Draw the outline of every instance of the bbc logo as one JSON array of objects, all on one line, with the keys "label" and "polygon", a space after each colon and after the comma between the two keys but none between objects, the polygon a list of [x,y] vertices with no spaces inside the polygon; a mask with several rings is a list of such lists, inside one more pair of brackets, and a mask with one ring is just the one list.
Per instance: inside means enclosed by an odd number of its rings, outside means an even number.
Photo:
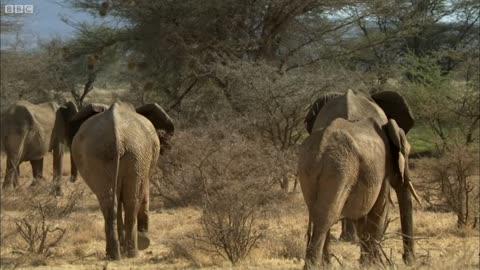
[{"label": "bbc logo", "polygon": [[5,13],[8,14],[24,14],[22,13],[29,14],[33,14],[33,9],[34,9],[33,5],[5,5]]}]

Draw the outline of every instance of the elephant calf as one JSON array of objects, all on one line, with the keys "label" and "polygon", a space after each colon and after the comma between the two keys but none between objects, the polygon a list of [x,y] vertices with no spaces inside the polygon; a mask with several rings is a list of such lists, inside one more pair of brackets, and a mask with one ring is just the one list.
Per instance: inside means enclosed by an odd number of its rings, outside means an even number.
[{"label": "elephant calf", "polygon": [[[69,137],[72,142],[72,152],[74,160],[82,177],[98,199],[105,222],[106,244],[106,252],[109,259],[119,260],[121,257],[119,244],[123,245],[128,257],[134,257],[138,255],[138,249],[142,250],[147,248],[150,243],[148,232],[149,188],[149,181],[157,162],[160,151],[160,141],[156,131],[161,129],[166,131],[167,136],[173,135],[174,129],[173,122],[161,107],[156,104],[149,104],[136,109],[126,103],[115,103],[108,108],[106,105],[91,104],[80,111],[69,124]],[[126,215],[123,221],[123,208]]]}]

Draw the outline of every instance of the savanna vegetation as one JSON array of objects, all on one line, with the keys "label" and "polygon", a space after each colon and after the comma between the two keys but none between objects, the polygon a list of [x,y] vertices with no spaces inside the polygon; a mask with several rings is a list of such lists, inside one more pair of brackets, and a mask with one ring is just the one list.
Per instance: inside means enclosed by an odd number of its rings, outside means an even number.
[{"label": "savanna vegetation", "polygon": [[[398,207],[392,207],[388,228],[382,242],[383,264],[372,268],[475,269],[479,267],[480,187],[479,156],[480,130],[480,4],[470,0],[390,0],[386,1],[272,0],[136,1],[64,0],[64,4],[72,9],[90,13],[95,22],[76,22],[63,18],[77,32],[72,38],[40,40],[34,48],[25,45],[20,38],[1,50],[1,111],[20,99],[36,103],[54,100],[61,103],[71,99],[80,107],[92,102],[109,104],[121,99],[137,106],[153,102],[160,104],[174,120],[176,126],[171,148],[160,157],[158,171],[151,181],[151,246],[137,258],[113,262],[105,262],[103,220],[96,199],[83,182],[65,183],[65,196],[53,199],[44,188],[50,184],[51,164],[45,164],[46,183],[30,188],[31,173],[25,163],[21,169],[21,191],[1,196],[1,268],[28,267],[130,269],[226,268],[297,269],[302,268],[306,245],[307,211],[296,182],[298,147],[307,136],[303,121],[311,103],[324,93],[353,89],[369,93],[385,90],[397,91],[406,98],[415,116],[415,126],[409,133],[412,179],[424,206],[415,205],[414,215],[417,259],[412,266],[403,265]],[[332,241],[333,268],[359,269],[359,243]],[[22,17],[4,17],[2,12],[1,34],[21,32]],[[332,230],[337,239],[342,227],[338,223]],[[70,172],[66,165],[64,177]]]}]

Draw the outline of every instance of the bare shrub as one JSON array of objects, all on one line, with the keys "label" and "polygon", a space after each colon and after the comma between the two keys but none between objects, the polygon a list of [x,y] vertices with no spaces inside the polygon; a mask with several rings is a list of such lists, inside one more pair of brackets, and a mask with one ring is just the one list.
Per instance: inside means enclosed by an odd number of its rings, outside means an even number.
[{"label": "bare shrub", "polygon": [[85,189],[77,187],[69,192],[61,198],[50,195],[50,187],[42,186],[31,190],[26,194],[21,194],[15,198],[11,199],[21,204],[22,214],[16,217],[11,217],[11,223],[15,226],[12,231],[16,231],[16,237],[12,239],[11,246],[14,252],[30,258],[44,258],[52,256],[52,249],[60,244],[64,239],[67,229],[61,225],[61,219],[69,217],[80,206],[85,194]]},{"label": "bare shrub", "polygon": [[452,211],[457,215],[457,225],[460,227],[476,227],[479,213],[478,205],[479,203],[479,171],[478,164],[480,156],[477,149],[472,149],[465,146],[457,146],[457,147],[445,153],[443,157],[429,162],[427,166],[429,166],[428,175],[423,175],[423,177],[429,180],[428,186],[440,195],[440,203],[444,203]]},{"label": "bare shrub", "polygon": [[49,192],[51,187],[43,187],[35,190],[28,195],[24,197],[24,202],[27,208],[35,210],[41,207],[42,209],[41,211],[50,219],[57,219],[69,217],[72,213],[76,211],[81,204],[84,198],[86,193],[84,188],[76,186],[75,188],[62,197],[51,196]]},{"label": "bare shrub", "polygon": [[[247,168],[252,175],[247,176],[256,180],[264,195],[272,199],[277,195],[275,185],[282,171],[281,164],[283,156],[274,156],[274,149],[258,140],[248,139],[233,128],[225,124],[214,123],[205,125],[204,127],[191,129],[184,132],[179,132],[172,138],[172,149],[160,158],[160,168],[159,173],[155,175],[152,183],[154,194],[163,198],[166,206],[202,205],[205,186],[221,187],[226,181],[216,182],[223,170],[234,172],[240,176],[239,168]],[[205,180],[199,168],[206,164],[199,165],[202,161],[197,157],[204,157],[209,156],[206,162],[218,165],[217,172],[211,168],[211,174],[216,177]],[[236,159],[229,164],[224,163],[232,158]]]},{"label": "bare shrub", "polygon": [[[192,236],[197,248],[211,252],[229,260],[234,264],[246,257],[262,235],[262,231],[256,223],[257,218],[275,199],[280,190],[274,188],[276,183],[272,176],[270,168],[274,168],[267,150],[262,151],[257,142],[246,140],[240,135],[236,133],[226,135],[224,131],[214,129],[204,133],[200,130],[188,134],[196,134],[196,139],[189,141],[190,147],[193,143],[197,147],[191,147],[190,160],[183,158],[184,163],[179,164],[179,170],[175,171],[181,180],[184,190],[190,190],[186,193],[182,193],[176,190],[177,195],[188,195],[193,197],[183,197],[184,201],[195,197],[195,204],[200,205],[203,211],[201,221],[203,232]],[[203,154],[195,155],[198,150]],[[186,133],[179,136],[185,136],[190,137]],[[199,156],[205,157],[199,160]]]},{"label": "bare shrub", "polygon": [[45,198],[43,204],[46,211],[47,216],[51,218],[62,218],[69,217],[72,213],[76,211],[81,204],[85,196],[85,189],[77,187],[70,192],[66,196],[62,197],[48,196],[50,197]]},{"label": "bare shrub", "polygon": [[48,218],[63,218],[68,217],[80,207],[85,197],[86,193],[85,188],[77,186],[62,197],[50,196],[51,187],[45,186],[41,186],[36,188],[32,188],[27,191],[20,190],[10,194],[2,194],[1,207],[1,211],[10,211],[30,209],[34,209],[40,205],[44,208],[44,211]]},{"label": "bare shrub", "polygon": [[280,243],[280,247],[276,255],[281,258],[290,259],[295,259],[299,260],[305,257],[305,249],[304,238],[301,232],[295,231],[290,233],[286,233],[281,236]]},{"label": "bare shrub", "polygon": [[41,255],[46,257],[51,255],[50,250],[53,247],[57,246],[62,240],[65,234],[66,229],[53,224],[48,221],[48,207],[46,207],[40,203],[38,203],[29,211],[21,217],[14,219],[17,231],[21,240],[21,245],[13,245],[14,251],[23,255],[30,254],[34,254]]},{"label": "bare shrub", "polygon": [[202,225],[205,235],[198,239],[207,243],[213,248],[209,250],[218,254],[227,259],[234,264],[245,258],[256,244],[262,235],[261,231],[255,227],[256,218],[257,211],[256,206],[250,205],[244,201],[237,198],[219,196],[214,202],[210,202],[205,205],[202,217]]},{"label": "bare shrub", "polygon": [[168,243],[170,250],[167,256],[166,255],[166,260],[173,263],[175,259],[184,259],[191,263],[193,267],[197,268],[201,267],[201,264],[199,260],[194,253],[192,245],[189,242],[185,241],[173,241]]}]

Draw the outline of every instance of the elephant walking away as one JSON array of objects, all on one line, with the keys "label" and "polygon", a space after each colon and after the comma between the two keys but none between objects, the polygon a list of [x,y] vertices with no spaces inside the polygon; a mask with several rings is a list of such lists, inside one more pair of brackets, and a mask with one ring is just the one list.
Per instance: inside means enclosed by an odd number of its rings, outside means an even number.
[{"label": "elephant walking away", "polygon": [[[172,120],[164,110],[156,104],[148,104],[136,109],[128,103],[115,103],[109,107],[99,104],[92,104],[82,109],[69,124],[69,132],[68,136],[72,142],[72,152],[74,160],[83,179],[96,196],[99,202],[105,223],[106,245],[107,258],[117,260],[121,258],[120,248],[122,245],[128,257],[134,257],[138,255],[138,250],[146,249],[151,242],[148,235],[149,205],[149,180],[156,166],[160,151],[160,140],[158,130],[165,130],[167,139],[174,134],[174,126]],[[162,142],[167,141],[162,138]]]},{"label": "elephant walking away", "polygon": [[[18,101],[9,108],[2,114],[1,125],[1,142],[5,151],[7,156],[5,178],[3,184],[3,189],[9,189],[18,187],[19,167],[22,162],[29,161],[32,167],[33,177],[33,186],[43,177],[43,163],[46,153],[53,151],[54,187],[54,191],[57,196],[63,193],[61,187],[63,145],[67,144],[66,137],[66,130],[67,122],[78,112],[77,108],[73,102],[67,102],[63,107],[53,102],[37,104],[33,104],[27,101]],[[77,176],[75,164],[71,160],[71,181],[75,181]]]},{"label": "elephant walking away", "polygon": [[[299,180],[304,198],[309,214],[308,234],[305,264],[305,269],[315,269],[329,262],[329,232],[332,225],[342,218],[354,219],[361,246],[360,262],[365,263],[377,262],[380,258],[380,251],[377,243],[383,235],[388,215],[390,186],[396,191],[399,203],[404,252],[403,256],[405,263],[414,260],[412,194],[418,200],[409,177],[408,156],[410,148],[405,134],[413,125],[413,117],[404,99],[398,93],[387,91],[369,96],[360,92],[349,90],[344,94],[331,94],[321,97],[312,108],[306,119],[307,128],[311,133],[301,146],[298,167]],[[312,113],[316,117],[309,117]]]}]

